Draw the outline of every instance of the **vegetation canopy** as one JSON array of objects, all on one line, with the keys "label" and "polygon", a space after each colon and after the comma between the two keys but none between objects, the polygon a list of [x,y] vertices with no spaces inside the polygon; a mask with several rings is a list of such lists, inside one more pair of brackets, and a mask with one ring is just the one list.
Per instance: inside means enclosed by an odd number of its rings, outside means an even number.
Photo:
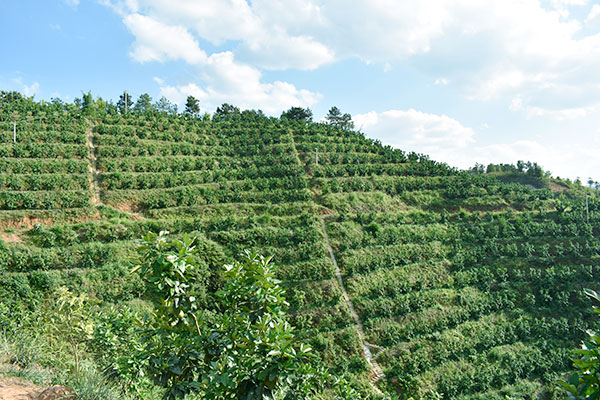
[{"label": "vegetation canopy", "polygon": [[225,103],[212,114],[178,108],[165,99],[123,96],[115,103],[85,93],[74,103],[37,101],[13,92],[0,92],[0,370],[44,383],[71,385],[81,399],[237,398],[243,394],[262,398],[369,399],[562,399],[566,394],[555,385],[572,367],[573,349],[600,326],[581,287],[600,291],[600,197],[596,185],[553,178],[533,161],[459,170],[418,153],[392,148],[338,123],[347,120],[338,108],[323,122],[312,122],[310,110],[299,109],[278,118]]},{"label": "vegetation canopy", "polygon": [[321,385],[310,365],[311,348],[302,344],[296,346],[292,327],[284,320],[286,303],[283,290],[275,277],[270,260],[256,254],[246,253],[242,259],[224,267],[223,275],[224,287],[216,292],[214,308],[196,315],[197,309],[194,293],[189,289],[193,283],[193,270],[196,266],[194,240],[185,235],[182,240],[169,240],[165,231],[157,235],[149,233],[138,250],[143,258],[140,272],[145,280],[157,290],[159,301],[153,323],[145,333],[148,339],[147,354],[150,370],[155,382],[167,388],[166,399],[184,398],[188,393],[200,393],[203,398],[214,399],[240,398],[249,399],[286,398],[295,399],[306,398]]}]

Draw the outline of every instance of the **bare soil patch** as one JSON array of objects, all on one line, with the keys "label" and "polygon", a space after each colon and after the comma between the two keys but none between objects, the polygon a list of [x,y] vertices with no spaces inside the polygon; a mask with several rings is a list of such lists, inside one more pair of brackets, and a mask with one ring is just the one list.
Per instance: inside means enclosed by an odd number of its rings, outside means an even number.
[{"label": "bare soil patch", "polygon": [[0,240],[2,240],[6,243],[17,243],[21,242],[21,238],[15,233],[12,233],[0,232]]},{"label": "bare soil patch", "polygon": [[21,229],[29,229],[33,228],[37,224],[48,225],[52,225],[52,219],[48,218],[43,218],[45,219],[35,217],[25,216],[21,219],[15,219],[3,221],[0,225],[0,229],[16,228]]},{"label": "bare soil patch", "polygon": [[564,184],[551,181],[550,184],[550,190],[555,192],[559,192],[564,191],[568,189],[568,186]]},{"label": "bare soil patch", "polygon": [[67,387],[58,385],[52,386],[45,388],[23,380],[16,378],[1,376],[0,374],[0,400],[75,400],[76,398],[73,390]]},{"label": "bare soil patch", "polygon": [[132,202],[122,202],[117,204],[111,205],[115,208],[120,211],[122,211],[130,213],[138,213],[140,210],[139,206],[136,203]]},{"label": "bare soil patch", "polygon": [[42,392],[43,388],[28,382],[23,381],[15,378],[11,378],[0,376],[0,400],[31,400],[36,398],[38,394]]}]

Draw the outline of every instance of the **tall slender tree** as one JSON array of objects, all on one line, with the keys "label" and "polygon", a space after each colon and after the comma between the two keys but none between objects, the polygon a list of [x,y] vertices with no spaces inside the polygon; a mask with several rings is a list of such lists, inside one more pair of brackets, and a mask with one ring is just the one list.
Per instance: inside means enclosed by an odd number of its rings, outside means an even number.
[{"label": "tall slender tree", "polygon": [[91,91],[88,91],[88,93],[83,93],[82,97],[81,106],[81,110],[84,115],[90,115],[94,113],[95,111],[95,103]]},{"label": "tall slender tree", "polygon": [[352,120],[351,115],[347,113],[342,114],[338,107],[333,106],[329,111],[325,118],[330,125],[335,126],[344,130],[350,130],[354,128],[354,124]]},{"label": "tall slender tree", "polygon": [[152,98],[147,93],[143,93],[145,94],[140,95],[134,106],[134,110],[139,113],[143,113],[149,111],[151,111],[153,107],[152,104]]},{"label": "tall slender tree", "polygon": [[196,97],[189,95],[187,99],[185,107],[185,114],[186,114],[193,117],[197,117],[199,115],[200,111],[199,100],[195,98]]},{"label": "tall slender tree", "polygon": [[129,112],[131,108],[131,107],[134,103],[127,91],[123,91],[125,92],[121,96],[120,94],[119,100],[117,103],[117,107],[119,111],[121,114],[125,114]]}]

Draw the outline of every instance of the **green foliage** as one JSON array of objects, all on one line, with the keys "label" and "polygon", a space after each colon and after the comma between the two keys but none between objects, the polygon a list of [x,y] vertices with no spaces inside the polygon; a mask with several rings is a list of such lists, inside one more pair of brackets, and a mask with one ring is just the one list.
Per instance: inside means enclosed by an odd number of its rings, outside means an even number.
[{"label": "green foliage", "polygon": [[[228,284],[221,266],[245,250],[273,255],[279,266],[273,270],[290,303],[288,316],[273,318],[296,328],[291,333],[314,350],[308,366],[325,365],[338,378],[318,378],[327,388],[315,398],[377,398],[368,378],[371,369],[362,356],[362,346],[324,243],[320,217],[325,217],[327,231],[349,295],[362,321],[367,342],[384,348],[375,357],[387,375],[378,385],[396,392],[399,398],[437,397],[463,399],[552,398],[556,376],[569,368],[570,348],[581,341],[592,316],[580,286],[597,289],[600,275],[600,204],[598,192],[573,186],[560,194],[519,184],[558,183],[540,175],[534,163],[522,163],[505,172],[459,171],[424,155],[392,148],[334,124],[268,117],[261,112],[222,105],[212,118],[179,115],[171,103],[159,100],[151,110],[124,113],[124,97],[118,107],[97,99],[94,119],[84,118],[79,106],[58,101],[41,102],[6,92],[0,96],[0,114],[11,117],[0,122],[0,326],[22,342],[27,336],[48,342],[42,358],[34,357],[34,349],[24,347],[18,358],[66,372],[64,377],[74,376],[72,344],[45,323],[28,322],[54,304],[45,300],[60,286],[99,302],[91,317],[95,331],[80,344],[80,373],[91,377],[80,381],[93,392],[100,393],[103,383],[124,387],[123,394],[153,399],[167,391],[152,384],[148,374],[151,348],[156,349],[155,373],[171,386],[183,374],[222,372],[225,366],[207,367],[205,353],[224,347],[223,356],[234,357],[226,344],[235,330],[226,331],[223,292]],[[173,253],[180,261],[164,259],[153,266],[168,278],[149,283],[130,271],[137,237],[162,230],[173,232],[160,252]],[[101,207],[91,203],[87,133],[91,125],[99,178]],[[195,237],[189,259],[179,256],[177,241],[188,243],[185,233]],[[17,119],[18,143],[12,143],[12,119]],[[181,389],[201,391],[204,383],[190,389],[183,379]],[[244,363],[247,377],[259,372]],[[585,191],[589,197],[589,223],[586,218]],[[233,374],[230,380],[240,383],[246,378]],[[230,326],[240,321],[230,316]]]},{"label": "green foliage", "polygon": [[310,347],[295,344],[292,328],[284,319],[284,308],[287,304],[283,296],[284,292],[275,276],[268,259],[247,252],[242,261],[226,266],[223,273],[225,283],[223,289],[215,293],[215,309],[198,314],[195,295],[189,291],[191,272],[196,265],[194,240],[184,235],[182,240],[169,240],[166,231],[157,235],[148,233],[139,249],[144,263],[137,269],[160,296],[156,315],[149,332],[150,341],[147,350],[151,374],[156,382],[167,389],[166,398],[181,398],[190,393],[199,393],[210,399],[231,398],[263,399],[281,396],[298,399],[308,396],[316,379],[314,370],[306,363],[312,356]]},{"label": "green foliage", "polygon": [[281,119],[286,119],[292,121],[299,121],[307,123],[311,122],[313,116],[312,111],[308,108],[305,109],[300,107],[291,107],[289,110],[285,111],[281,114]]},{"label": "green foliage", "polygon": [[[567,380],[559,380],[558,384],[569,394],[569,398],[576,399],[596,399],[600,398],[600,330],[589,329],[586,331],[587,337],[582,343],[581,348],[573,351],[578,357],[573,359],[573,365],[576,369]],[[600,295],[596,292],[590,289],[584,289],[585,294],[596,301],[600,301]],[[594,312],[600,313],[600,310],[594,306]]]},{"label": "green foliage", "polygon": [[79,373],[80,359],[79,355],[81,344],[85,343],[92,338],[94,329],[91,309],[90,308],[92,304],[89,298],[84,294],[78,295],[74,294],[65,287],[61,286],[55,290],[54,298],[52,300],[56,305],[54,312],[50,312],[47,316],[49,325],[54,334],[67,341],[71,345],[75,359],[75,373]]},{"label": "green foliage", "polygon": [[109,377],[120,379],[133,392],[139,394],[149,387],[151,383],[146,373],[148,365],[145,359],[141,356],[143,349],[143,344],[141,334],[143,323],[143,319],[148,317],[148,313],[143,313],[130,303],[125,306],[113,306],[102,309],[95,321],[93,335],[90,341],[90,347],[95,355],[97,362],[104,367]]},{"label": "green foliage", "polygon": [[152,102],[152,98],[146,93],[142,94],[141,94],[136,102],[133,110],[139,113],[148,113],[152,111],[153,107]]},{"label": "green foliage", "polygon": [[126,92],[128,91],[124,91],[124,92],[121,96],[120,94],[119,100],[116,105],[117,108],[120,114],[128,114],[126,113],[131,112],[131,107],[134,103],[132,99],[131,100],[131,95]]},{"label": "green foliage", "polygon": [[354,128],[354,124],[349,113],[342,114],[338,108],[334,106],[328,112],[325,118],[330,125],[337,127],[343,130],[351,130]]},{"label": "green foliage", "polygon": [[226,120],[240,115],[240,109],[237,107],[227,103],[225,103],[217,108],[213,116],[213,119],[218,120]]},{"label": "green foliage", "polygon": [[155,102],[153,106],[158,112],[163,113],[169,115],[173,115],[177,114],[177,105],[170,102],[167,98],[163,96],[159,100]]},{"label": "green foliage", "polygon": [[199,100],[194,97],[190,95],[187,98],[184,113],[192,117],[196,117],[199,115],[200,111]]},{"label": "green foliage", "polygon": [[90,115],[94,113],[96,110],[96,105],[92,95],[91,91],[87,91],[89,92],[82,95],[81,110],[82,114],[86,115]]}]

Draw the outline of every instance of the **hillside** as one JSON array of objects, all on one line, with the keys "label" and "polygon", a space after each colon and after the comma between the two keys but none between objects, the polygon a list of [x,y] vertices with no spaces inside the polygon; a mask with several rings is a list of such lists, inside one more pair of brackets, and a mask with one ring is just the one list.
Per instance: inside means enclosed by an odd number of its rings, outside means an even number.
[{"label": "hillside", "polygon": [[[186,232],[201,237],[208,254],[211,271],[248,249],[272,256],[287,290],[291,319],[302,341],[309,343],[336,374],[352,373],[364,396],[375,396],[368,382],[372,367],[365,361],[361,334],[385,376],[376,384],[402,398],[504,399],[506,394],[519,398],[551,398],[555,379],[570,368],[570,352],[582,339],[586,328],[597,324],[582,288],[600,289],[600,221],[598,197],[590,197],[587,223],[583,190],[555,192],[502,181],[491,176],[458,171],[425,156],[386,147],[357,133],[322,124],[269,118],[255,111],[217,113],[209,119],[154,112],[126,114],[98,112],[85,115],[75,106],[22,100],[2,103],[0,135],[0,317],[6,338],[15,337],[21,316],[43,306],[43,299],[61,284],[96,299],[103,308],[116,304],[142,308],[147,294],[140,278],[128,273],[136,256],[136,241],[148,231],[167,230],[178,236]],[[362,325],[362,334],[343,294],[328,247],[327,236],[341,273],[340,277]],[[218,282],[217,276],[207,277],[205,307]],[[8,116],[18,119],[16,144]]]}]

